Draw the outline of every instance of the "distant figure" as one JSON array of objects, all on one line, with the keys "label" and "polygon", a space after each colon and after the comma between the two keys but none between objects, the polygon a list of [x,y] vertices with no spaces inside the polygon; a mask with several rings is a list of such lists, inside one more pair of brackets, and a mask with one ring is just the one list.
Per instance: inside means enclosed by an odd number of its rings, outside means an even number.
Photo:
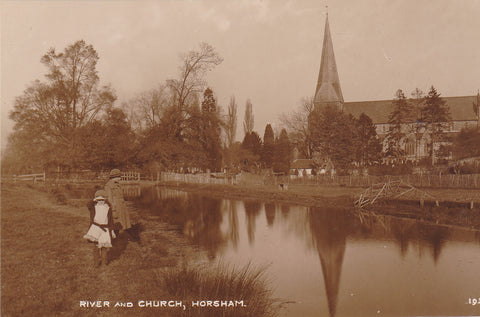
[{"label": "distant figure", "polygon": [[123,195],[122,189],[120,183],[122,172],[117,169],[113,169],[110,173],[110,180],[106,183],[105,188],[107,195],[108,201],[112,204],[113,210],[113,217],[114,221],[117,221],[121,224],[123,231],[132,227],[128,210],[124,200]]},{"label": "distant figure", "polygon": [[90,212],[90,226],[88,231],[83,238],[95,243],[93,251],[94,264],[95,268],[101,265],[107,266],[107,258],[108,248],[112,248],[112,241],[115,237],[115,233],[113,231],[113,227],[112,206],[106,199],[106,192],[103,190],[96,191],[94,199],[86,204]]}]

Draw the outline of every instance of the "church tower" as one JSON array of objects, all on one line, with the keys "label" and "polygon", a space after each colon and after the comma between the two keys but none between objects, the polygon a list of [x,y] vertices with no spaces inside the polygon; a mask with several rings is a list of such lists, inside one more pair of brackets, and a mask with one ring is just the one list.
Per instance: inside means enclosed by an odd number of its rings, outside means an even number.
[{"label": "church tower", "polygon": [[315,110],[319,110],[324,107],[329,105],[338,107],[341,110],[343,110],[344,101],[337,70],[328,19],[328,14],[327,12],[325,27],[321,61],[317,85],[315,92],[314,99]]}]

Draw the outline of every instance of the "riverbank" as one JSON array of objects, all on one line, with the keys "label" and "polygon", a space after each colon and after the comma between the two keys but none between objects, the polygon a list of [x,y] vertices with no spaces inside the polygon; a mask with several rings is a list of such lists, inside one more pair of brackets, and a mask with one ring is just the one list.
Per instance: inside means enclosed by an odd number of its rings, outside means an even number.
[{"label": "riverbank", "polygon": [[[436,199],[427,199],[423,202],[405,197],[401,197],[395,200],[384,201],[368,209],[353,211],[358,215],[386,215],[417,220],[435,224],[459,226],[480,231],[480,191],[476,190],[460,189],[424,188],[421,189]],[[285,190],[277,186],[214,185],[208,184],[193,184],[170,182],[159,186],[190,192],[204,193],[214,197],[244,200],[257,200],[310,207],[329,207],[351,209],[353,210],[354,202],[365,189],[361,187],[306,185],[290,185]],[[474,209],[470,207],[473,201]],[[438,199],[438,206],[435,204]]]},{"label": "riverbank", "polygon": [[[82,205],[77,207],[66,202],[61,205],[57,203],[55,196],[48,192],[41,191],[42,187],[8,184],[2,184],[1,193],[1,268],[1,316],[51,316],[55,315],[80,316],[150,316],[169,316],[180,308],[146,308],[138,307],[138,301],[160,299],[173,300],[166,290],[162,276],[164,271],[189,261],[195,254],[192,249],[175,230],[160,222],[152,221],[133,212],[131,216],[136,229],[132,234],[120,233],[109,255],[109,266],[97,268],[93,267],[93,245],[82,238],[89,226],[88,210]],[[133,307],[113,307],[117,303],[133,302]],[[108,305],[111,307],[85,307],[98,302],[100,306]]]},{"label": "riverbank", "polygon": [[[93,251],[95,246],[82,238],[90,224],[89,213],[85,205],[89,199],[71,199],[61,189],[44,184],[1,184],[1,281],[1,316],[99,316],[186,316],[195,315],[222,316],[226,314],[230,316],[273,316],[278,306],[263,276],[264,270],[253,267],[240,268],[218,265],[213,267],[205,260],[207,255],[185,239],[180,228],[161,222],[154,216],[147,215],[134,208],[129,208],[133,227],[130,231],[118,234],[108,254],[108,265],[97,268],[93,264]],[[208,307],[206,300],[225,301],[225,307]],[[89,190],[95,191],[95,186],[88,186]],[[193,287],[192,281],[197,283],[200,287]],[[251,288],[242,288],[247,284]]]},{"label": "riverbank", "polygon": [[[172,182],[168,182],[159,185],[167,187],[179,189],[184,191],[197,192],[207,192],[212,195],[219,197],[257,199],[297,204],[307,206],[318,206],[333,205],[339,207],[353,207],[355,201],[366,188],[362,187],[335,186],[319,185],[290,185],[283,189],[279,186],[269,185],[262,186],[256,185],[223,185],[199,184]],[[426,192],[437,199],[440,205],[446,206],[463,205],[470,207],[470,202],[474,202],[474,207],[480,207],[480,190],[474,189],[429,188],[422,188],[421,190]],[[394,201],[398,203],[419,204],[419,201],[401,197]],[[434,201],[431,197],[429,201]]]}]

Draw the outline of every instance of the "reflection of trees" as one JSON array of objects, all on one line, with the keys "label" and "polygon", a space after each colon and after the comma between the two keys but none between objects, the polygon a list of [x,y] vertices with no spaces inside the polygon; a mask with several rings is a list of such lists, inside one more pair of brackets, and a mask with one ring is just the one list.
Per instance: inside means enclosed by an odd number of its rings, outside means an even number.
[{"label": "reflection of trees", "polygon": [[400,252],[401,257],[404,258],[408,250],[409,244],[413,236],[416,234],[417,230],[415,223],[406,221],[403,221],[399,219],[393,219],[390,222],[390,230],[395,240],[399,246]]},{"label": "reflection of trees", "polygon": [[218,251],[226,242],[220,230],[220,225],[222,221],[221,202],[219,199],[204,197],[197,195],[190,195],[188,202],[188,206],[185,212],[187,216],[183,229],[184,234],[190,237],[193,243],[200,245],[206,249],[210,258],[215,258]]},{"label": "reflection of trees", "polygon": [[352,224],[351,215],[349,218],[342,209],[311,208],[309,213],[312,236],[320,258],[324,280],[326,291],[330,316],[334,316],[336,311],[337,301],[342,267],[346,244],[346,238],[352,228]]},{"label": "reflection of trees", "polygon": [[247,224],[248,237],[250,245],[251,244],[253,244],[255,240],[255,231],[256,225],[255,227],[256,217],[259,215],[261,207],[261,202],[259,201],[249,200],[245,200],[244,203],[245,212]]},{"label": "reflection of trees", "polygon": [[449,228],[426,223],[413,220],[394,218],[386,216],[371,215],[363,218],[360,224],[356,223],[357,229],[354,234],[357,238],[370,238],[379,239],[392,238],[398,244],[401,257],[404,258],[406,255],[410,244],[414,243],[418,245],[418,256],[420,257],[423,253],[424,249],[431,249],[432,256],[436,264],[444,245],[451,232]]},{"label": "reflection of trees", "polygon": [[231,200],[227,200],[228,205],[229,227],[228,236],[230,239],[232,243],[233,249],[237,249],[239,238],[239,228],[237,210],[236,205],[236,201]]},{"label": "reflection of trees", "polygon": [[221,232],[220,225],[222,221],[222,215],[221,200],[212,198],[204,197],[197,194],[187,194],[171,190],[158,192],[151,189],[142,190],[142,196],[136,202],[137,207],[143,212],[146,212],[160,217],[160,220],[179,227],[177,228],[194,243],[201,246],[207,250],[210,257],[214,258],[218,252],[226,243],[226,239]]},{"label": "reflection of trees", "polygon": [[281,207],[281,212],[283,217],[286,218],[287,218],[288,215],[290,211],[290,206],[285,204],[282,204]]},{"label": "reflection of trees", "polygon": [[274,222],[275,216],[275,204],[271,203],[265,203],[265,210],[266,218],[268,226],[272,227]]},{"label": "reflection of trees", "polygon": [[435,226],[431,225],[419,224],[419,229],[421,242],[426,243],[428,248],[431,248],[432,256],[436,264],[440,256],[441,251],[447,239],[450,234],[450,230],[445,227]]}]

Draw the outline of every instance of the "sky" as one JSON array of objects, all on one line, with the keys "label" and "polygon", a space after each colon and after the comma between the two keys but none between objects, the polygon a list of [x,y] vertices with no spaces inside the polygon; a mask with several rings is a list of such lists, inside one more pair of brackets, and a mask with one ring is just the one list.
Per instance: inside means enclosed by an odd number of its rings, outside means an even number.
[{"label": "sky", "polygon": [[156,88],[170,78],[177,78],[182,54],[199,47],[199,42],[206,42],[213,46],[224,61],[207,75],[208,86],[213,90],[221,107],[227,109],[230,97],[234,95],[238,106],[237,140],[243,138],[243,122],[246,102],[249,98],[253,106],[255,129],[262,138],[266,124],[270,123],[277,132],[280,127],[279,116],[299,109],[301,98],[313,96],[318,76],[327,10],[342,92],[346,102],[353,101],[392,99],[398,89],[403,89],[407,96],[417,87],[427,93],[432,84],[442,96],[458,96],[475,95],[480,87],[480,0],[228,0],[151,0],[105,1],[83,0],[18,1],[0,0],[1,36],[1,137],[3,150],[14,123],[7,116],[13,108],[15,97],[21,95],[30,83],[37,79],[43,80],[47,70],[39,60],[51,47],[61,52],[68,46],[81,39],[92,45],[100,57],[97,67],[101,84],[109,84],[116,90],[118,106],[143,92]]}]

